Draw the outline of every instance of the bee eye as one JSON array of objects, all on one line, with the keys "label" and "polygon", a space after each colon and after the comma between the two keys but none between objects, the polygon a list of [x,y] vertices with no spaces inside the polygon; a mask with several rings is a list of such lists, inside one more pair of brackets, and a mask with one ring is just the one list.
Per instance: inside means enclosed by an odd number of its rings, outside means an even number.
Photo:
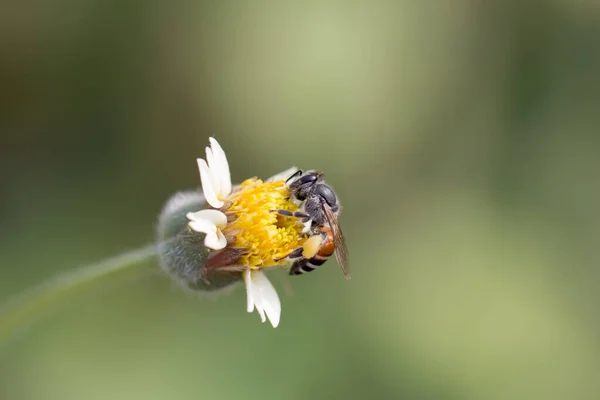
[{"label": "bee eye", "polygon": [[298,184],[300,184],[300,185],[312,183],[318,180],[319,177],[315,174],[307,174],[298,179]]}]

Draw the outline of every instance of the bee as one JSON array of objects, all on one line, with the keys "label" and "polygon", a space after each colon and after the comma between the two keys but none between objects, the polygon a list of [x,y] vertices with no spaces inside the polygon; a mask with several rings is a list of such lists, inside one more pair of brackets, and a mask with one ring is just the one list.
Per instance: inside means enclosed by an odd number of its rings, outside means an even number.
[{"label": "bee", "polygon": [[307,229],[311,235],[303,246],[291,252],[287,257],[292,263],[290,270],[290,275],[299,275],[313,270],[327,261],[330,256],[334,254],[343,273],[349,280],[348,253],[338,218],[340,210],[339,202],[333,189],[324,181],[322,172],[316,171],[304,171],[299,170],[287,180],[291,196],[302,204],[302,210],[294,212],[286,210],[274,210],[281,215],[299,218],[307,224]]}]

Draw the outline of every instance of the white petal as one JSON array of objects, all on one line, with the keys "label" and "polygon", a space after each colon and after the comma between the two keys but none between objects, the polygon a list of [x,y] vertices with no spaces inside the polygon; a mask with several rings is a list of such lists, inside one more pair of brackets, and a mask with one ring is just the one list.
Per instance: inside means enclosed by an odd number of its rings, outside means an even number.
[{"label": "white petal", "polygon": [[[188,224],[192,230],[203,233],[208,234],[216,234],[217,230],[218,229],[216,225],[210,221],[206,220],[200,220],[202,219],[198,220],[191,220]],[[188,219],[190,217],[189,213],[188,215]]]},{"label": "white petal", "polygon": [[[257,291],[257,288],[252,280],[254,272],[248,268],[245,272],[245,281],[247,278],[247,301],[248,303],[247,308],[248,312],[252,312],[255,306],[263,324],[266,320],[266,316],[264,310],[262,299],[260,296],[260,292]],[[250,301],[252,301],[252,310],[250,305]]]},{"label": "white petal", "polygon": [[250,269],[246,269],[243,273],[243,277],[246,285],[247,299],[247,312],[251,313],[254,309],[254,302],[252,288],[252,282],[250,278],[251,276],[251,271]]},{"label": "white petal", "polygon": [[309,234],[312,230],[312,219],[310,219],[304,223],[303,226],[302,233],[307,234]]},{"label": "white petal", "polygon": [[262,303],[258,302],[255,304],[257,311],[259,314],[262,323],[266,322],[266,318],[264,310],[262,306]]},{"label": "white petal", "polygon": [[227,224],[227,218],[224,213],[217,210],[201,210],[201,211],[186,214],[186,217],[190,220],[189,224],[190,228],[197,232],[205,233],[206,234],[204,242],[205,246],[212,249],[217,250],[224,248],[227,244],[227,240],[219,228]]},{"label": "white petal", "polygon": [[218,210],[208,209],[204,209],[206,210],[201,210],[197,212],[189,213],[185,216],[190,220],[193,221],[202,221],[209,222],[216,226],[223,227],[227,224],[227,219],[226,215],[222,212]]},{"label": "white petal", "polygon": [[281,310],[281,306],[279,298],[275,289],[265,274],[261,271],[252,271],[251,274],[250,279],[252,283],[251,287],[255,304],[263,319],[263,316],[260,309],[262,308],[269,319],[273,327],[277,327],[280,321]]},{"label": "white petal", "polygon": [[209,221],[203,220],[198,220],[196,221],[190,221],[189,224],[190,228],[197,232],[205,233],[204,245],[209,248],[215,250],[219,250],[227,246],[227,240],[219,229],[214,224]]},{"label": "white petal", "polygon": [[217,229],[216,233],[211,234],[207,234],[204,241],[204,245],[209,248],[215,250],[219,250],[225,248],[227,244],[227,240],[221,231]]},{"label": "white petal", "polygon": [[227,158],[223,149],[215,139],[211,137],[209,139],[211,146],[213,156],[213,160],[214,168],[212,164],[211,167],[215,178],[219,180],[220,193],[225,197],[231,195],[232,187],[230,171],[228,163]]},{"label": "white petal", "polygon": [[202,185],[204,195],[207,201],[212,207],[219,208],[223,206],[224,202],[218,198],[217,186],[216,185],[212,173],[205,160],[201,159],[197,159]]},{"label": "white petal", "polygon": [[266,181],[273,181],[273,182],[281,180],[286,180],[291,176],[298,171],[298,167],[292,167],[271,177]]},{"label": "white petal", "polygon": [[196,231],[197,232],[208,234],[216,234],[218,228],[213,224],[207,221],[190,221],[188,224],[192,230]]},{"label": "white petal", "polygon": [[218,165],[216,165],[214,158],[213,153],[210,147],[205,147],[206,155],[206,160],[212,176],[215,189],[217,195],[221,194],[221,188],[220,179],[218,179]]}]

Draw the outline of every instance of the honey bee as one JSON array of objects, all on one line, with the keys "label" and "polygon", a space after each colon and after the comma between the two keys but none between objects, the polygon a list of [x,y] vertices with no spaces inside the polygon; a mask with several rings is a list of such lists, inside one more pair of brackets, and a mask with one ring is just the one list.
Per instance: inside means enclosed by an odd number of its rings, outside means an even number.
[{"label": "honey bee", "polygon": [[299,218],[307,224],[307,229],[311,235],[301,248],[296,249],[286,256],[292,263],[290,269],[290,275],[299,275],[313,270],[327,261],[330,256],[334,253],[342,271],[347,279],[349,279],[348,253],[338,218],[340,210],[339,202],[333,189],[324,181],[322,172],[316,171],[304,171],[299,170],[287,180],[291,196],[296,200],[302,203],[302,210],[294,212],[286,210],[274,210],[281,215]]}]

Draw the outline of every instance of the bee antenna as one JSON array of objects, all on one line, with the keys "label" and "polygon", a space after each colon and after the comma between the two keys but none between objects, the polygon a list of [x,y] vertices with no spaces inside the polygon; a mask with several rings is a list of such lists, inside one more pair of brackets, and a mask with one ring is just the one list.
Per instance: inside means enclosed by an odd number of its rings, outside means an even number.
[{"label": "bee antenna", "polygon": [[287,184],[291,179],[292,179],[303,174],[303,171],[300,169],[297,171],[289,177],[286,181]]}]

